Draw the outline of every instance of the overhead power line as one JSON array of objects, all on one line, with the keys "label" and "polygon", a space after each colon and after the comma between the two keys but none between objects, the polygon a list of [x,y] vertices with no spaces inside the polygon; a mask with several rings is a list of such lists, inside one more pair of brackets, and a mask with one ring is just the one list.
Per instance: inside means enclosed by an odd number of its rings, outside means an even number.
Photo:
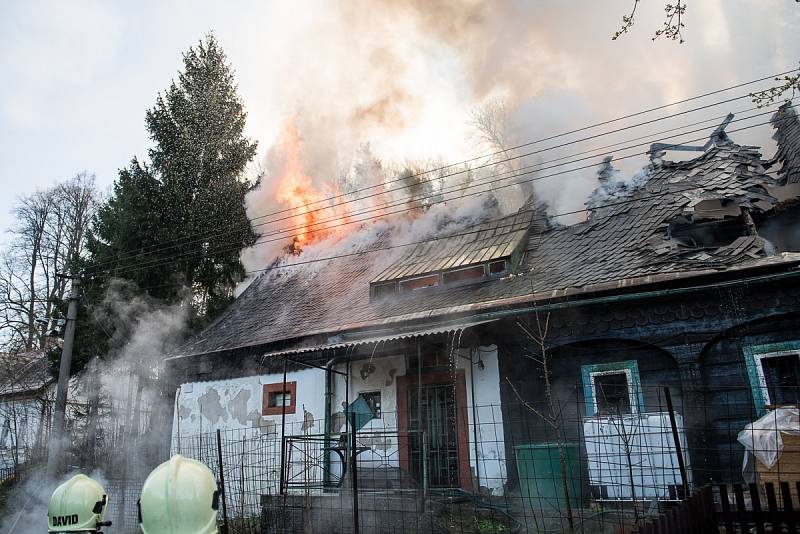
[{"label": "overhead power line", "polygon": [[[250,223],[258,220],[342,198],[346,201],[313,209],[254,225],[256,227],[292,218],[298,215],[333,209],[338,206],[361,201],[386,192],[382,191],[361,197],[355,197],[358,193],[378,188],[383,188],[388,184],[404,181],[481,159],[484,159],[544,142],[617,122],[674,106],[743,87],[797,71],[793,69],[788,71],[734,85],[663,105],[535,140],[494,152],[394,179],[378,184],[368,186],[349,192],[314,201],[298,206],[283,209],[254,217]],[[492,161],[482,165],[406,185],[390,191],[395,191],[418,186],[429,182],[438,181],[465,173],[527,157],[566,146],[654,123],[663,120],[695,112],[750,97],[750,93],[743,95],[642,122],[527,153]],[[162,242],[131,252],[133,258],[165,249],[167,245],[172,248],[204,241],[224,235],[228,235],[243,230],[237,225],[229,225],[233,230],[211,234],[196,234]],[[114,263],[132,258],[130,256],[116,258],[105,263]]]},{"label": "overhead power line", "polygon": [[[190,259],[193,257],[179,257],[173,258],[168,258],[164,262],[164,258],[160,258],[154,263],[146,263],[117,270],[113,273],[117,275],[146,268],[151,268],[167,264],[182,259]],[[596,167],[596,163],[576,168],[562,171],[543,176],[539,176],[518,182],[502,185],[494,189],[500,189],[555,176],[561,175],[583,169]],[[771,123],[768,121],[732,130],[728,133],[733,133],[746,130]],[[617,158],[620,160],[647,154],[647,152],[640,152]],[[456,198],[461,198],[478,194],[485,194],[491,191],[480,191],[463,195]],[[684,141],[684,143],[689,143],[703,141],[707,137],[703,137],[695,139]],[[235,250],[239,250],[237,249],[216,250],[217,253]],[[521,176],[531,174],[531,172],[525,172],[516,176]],[[580,213],[586,210],[580,209],[573,213]],[[202,251],[202,255],[208,253],[208,251]],[[565,214],[559,214],[555,216],[562,216]],[[308,260],[311,261],[323,261],[321,260]],[[447,199],[451,201],[455,199]]]}]

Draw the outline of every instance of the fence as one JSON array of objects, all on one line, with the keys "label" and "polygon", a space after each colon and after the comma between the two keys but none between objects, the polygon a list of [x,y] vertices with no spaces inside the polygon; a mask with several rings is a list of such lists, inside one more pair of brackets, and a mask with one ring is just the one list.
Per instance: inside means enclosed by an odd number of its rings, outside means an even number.
[{"label": "fence", "polygon": [[[753,453],[783,453],[770,469],[736,440],[743,429],[761,415],[741,389],[716,388],[687,394],[672,386],[669,400],[662,385],[639,389],[624,410],[588,413],[582,385],[559,389],[551,418],[547,401],[519,401],[493,405],[452,407],[469,415],[464,419],[442,412],[408,419],[411,428],[399,428],[400,414],[386,411],[353,434],[346,426],[327,436],[316,431],[324,427],[322,420],[286,423],[285,440],[278,434],[280,426],[223,430],[219,435],[230,532],[354,532],[357,525],[359,532],[453,532],[476,533],[525,532],[625,532],[677,507],[691,493],[707,483],[717,484],[712,498],[722,515],[727,486],[735,496],[735,483],[752,482],[763,493],[765,480],[794,485],[800,476],[796,461],[800,456],[789,433],[772,432],[780,441],[750,440]],[[174,437],[172,450],[205,462],[219,475],[216,433]],[[769,504],[768,492],[761,500]]]},{"label": "fence", "polygon": [[[769,532],[786,532],[796,534],[800,525],[800,503],[793,495],[794,491],[800,491],[800,482],[796,482],[794,490],[788,482],[781,482],[777,490],[770,481],[761,486],[754,483],[748,485],[746,496],[741,484],[733,484],[733,495],[729,495],[727,485],[706,486],[676,507],[654,519],[649,519],[641,526],[635,530],[633,534],[649,534],[672,533],[701,534],[715,532],[729,534],[745,534],[754,531],[758,534]],[[762,505],[761,500],[766,499],[766,506]]]}]

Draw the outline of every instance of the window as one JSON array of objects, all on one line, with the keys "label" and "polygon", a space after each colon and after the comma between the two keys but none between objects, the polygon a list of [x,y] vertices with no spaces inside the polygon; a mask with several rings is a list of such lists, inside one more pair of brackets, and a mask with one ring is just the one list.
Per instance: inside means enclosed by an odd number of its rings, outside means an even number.
[{"label": "window", "polygon": [[296,382],[286,382],[285,387],[282,381],[281,383],[265,384],[263,388],[262,415],[266,416],[287,414],[294,414],[296,409]]},{"label": "window", "polygon": [[438,274],[434,274],[430,275],[401,281],[399,284],[401,291],[412,291],[428,287],[438,286],[439,278]]},{"label": "window", "polygon": [[800,396],[797,391],[800,386],[800,355],[796,354],[783,355],[764,357],[760,360],[766,386],[767,404],[779,405],[800,402]]},{"label": "window", "polygon": [[489,275],[495,275],[505,273],[507,269],[507,264],[506,260],[502,260],[489,263]]},{"label": "window", "polygon": [[373,294],[371,295],[375,298],[381,298],[389,295],[393,295],[397,293],[397,286],[396,282],[391,282],[387,283],[375,284],[372,287]]},{"label": "window", "polygon": [[443,282],[446,284],[451,284],[479,279],[483,278],[485,275],[485,269],[483,265],[476,266],[453,270],[443,273]]},{"label": "window", "polygon": [[268,397],[268,407],[273,408],[277,407],[290,406],[292,405],[291,391],[275,391],[273,392],[269,392]]},{"label": "window", "polygon": [[581,369],[585,403],[587,415],[620,415],[637,413],[644,409],[644,403],[637,363],[635,360],[602,364],[584,365]]},{"label": "window", "polygon": [[359,394],[366,401],[372,412],[375,418],[381,418],[381,394],[378,390],[378,392],[363,392]]},{"label": "window", "polygon": [[598,373],[593,375],[594,387],[596,398],[596,413],[603,415],[614,415],[627,414],[631,413],[630,392],[630,386],[625,371],[616,372]]},{"label": "window", "polygon": [[787,342],[744,347],[745,361],[753,398],[757,413],[762,416],[770,406],[775,405],[796,403],[800,401],[800,341]]}]

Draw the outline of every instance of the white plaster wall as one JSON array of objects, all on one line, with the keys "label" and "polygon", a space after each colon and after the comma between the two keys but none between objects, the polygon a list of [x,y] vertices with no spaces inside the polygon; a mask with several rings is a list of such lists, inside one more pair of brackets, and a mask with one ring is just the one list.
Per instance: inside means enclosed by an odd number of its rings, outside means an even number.
[{"label": "white plaster wall", "polygon": [[[189,383],[181,385],[176,392],[175,412],[173,426],[173,438],[190,436],[207,432],[252,429],[254,435],[273,435],[279,437],[281,429],[281,416],[262,416],[263,396],[263,384],[282,383],[283,373],[268,375],[259,375],[226,380]],[[286,414],[287,435],[302,433],[305,412],[309,412],[309,417],[315,420],[310,433],[322,433],[321,420],[324,415],[324,396],[325,372],[316,368],[287,373],[287,382],[297,382],[295,414]]]},{"label": "white plaster wall", "polygon": [[[468,402],[470,465],[477,473],[481,486],[489,489],[493,495],[502,495],[506,477],[506,466],[502,411],[501,410],[499,369],[496,345],[478,347],[472,355],[473,366],[468,360],[460,360],[461,365],[465,368]],[[475,399],[472,395],[471,378],[472,369],[474,369],[474,379]],[[474,438],[477,432],[477,456],[478,460],[476,469],[476,443]]]},{"label": "white plaster wall", "polygon": [[[506,479],[505,451],[502,413],[500,407],[500,380],[496,345],[480,347],[472,355],[469,349],[460,350],[456,358],[456,367],[465,371],[467,398],[469,454],[470,468],[480,479],[480,484],[496,495],[501,495]],[[382,418],[370,421],[361,431],[397,431],[397,399],[396,378],[406,374],[406,358],[402,355],[355,361],[351,365],[351,376],[348,399],[351,403],[361,392],[381,391]],[[372,450],[359,454],[359,466],[399,465],[399,454],[395,437],[384,437],[382,442],[375,443]],[[336,407],[333,412],[341,412],[345,401],[345,379],[337,375],[334,395]],[[472,393],[470,356],[475,363],[475,400]],[[375,371],[362,380],[360,372],[369,363],[375,366]],[[336,367],[339,371],[346,372],[346,365],[342,364]],[[343,423],[340,428],[332,428],[333,433],[345,430]],[[483,368],[476,364],[479,360],[483,362]],[[475,435],[477,431],[477,463]]]},{"label": "white plaster wall", "polygon": [[[280,448],[281,416],[261,416],[264,384],[281,382],[284,376],[280,373],[225,380],[182,384],[176,394],[173,434],[173,452],[177,452],[176,439],[180,437],[185,443],[189,437],[214,432],[218,429],[237,435],[237,439],[258,437],[260,443],[276,457]],[[501,494],[506,478],[502,413],[500,409],[500,383],[496,346],[492,345],[472,352],[468,349],[461,350],[457,356],[457,367],[465,372],[467,399],[469,452],[471,469],[480,479],[480,484],[496,495]],[[334,375],[331,433],[335,435],[345,430],[344,408],[362,392],[381,391],[382,418],[371,420],[361,431],[360,444],[372,448],[358,456],[359,467],[397,467],[399,463],[397,436],[397,377],[406,375],[406,360],[404,355],[395,355],[351,362],[349,389],[344,376]],[[304,413],[308,413],[314,424],[305,433],[324,434],[325,371],[316,369],[287,372],[287,382],[297,381],[296,413],[286,415],[287,436],[303,434]],[[291,475],[320,481],[320,469],[310,470],[298,460],[304,452],[295,450],[291,456]],[[321,443],[311,443],[305,452],[321,458]],[[334,452],[331,456],[331,469],[336,476],[341,472],[341,466]],[[278,466],[266,467],[277,491]],[[375,369],[362,379],[361,372],[370,363]],[[334,369],[347,372],[347,364],[339,364]],[[475,369],[474,383],[475,399],[472,393],[472,368]]]},{"label": "white plaster wall", "polygon": [[[235,379],[182,384],[176,393],[172,451],[206,461],[216,467],[216,458],[198,457],[200,449],[198,435],[203,433],[206,440],[218,429],[222,431],[225,459],[226,483],[232,492],[243,486],[250,487],[255,483],[263,484],[260,490],[267,494],[277,494],[279,488],[282,415],[262,416],[263,398],[263,385],[283,382],[283,373],[269,375],[259,375]],[[296,382],[296,408],[294,414],[286,414],[286,435],[323,434],[325,372],[316,368],[287,373],[286,382]],[[286,454],[290,462],[289,477],[297,477],[307,482],[320,481],[321,470],[309,466],[309,462],[304,462],[302,444],[300,449],[294,448]],[[251,492],[246,494],[252,501],[247,506],[258,507],[257,496]],[[308,450],[310,457],[319,456],[319,450]],[[203,455],[216,450],[206,444]]]},{"label": "white plaster wall", "polygon": [[[359,446],[370,446],[371,450],[360,453],[358,457],[359,468],[399,467],[399,451],[396,432],[398,427],[397,414],[397,401],[396,378],[406,374],[406,363],[403,354],[356,361],[350,364],[350,374],[349,393],[344,376],[337,375],[335,381],[333,418],[338,424],[332,425],[331,431],[335,433],[342,432],[345,428],[343,415],[346,404],[346,398],[352,403],[360,393],[381,391],[381,418],[372,419],[361,431]],[[376,369],[364,379],[361,375],[362,368],[371,364]],[[342,364],[335,367],[338,371],[347,372],[347,364]],[[337,417],[338,412],[343,417]],[[368,432],[376,433],[370,436]]]}]

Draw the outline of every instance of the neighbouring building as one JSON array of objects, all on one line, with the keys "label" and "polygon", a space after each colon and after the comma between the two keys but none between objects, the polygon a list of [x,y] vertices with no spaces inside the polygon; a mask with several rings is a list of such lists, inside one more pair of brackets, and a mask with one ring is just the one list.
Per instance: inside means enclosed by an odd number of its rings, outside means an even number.
[{"label": "neighbouring building", "polygon": [[[616,183],[610,160],[604,166],[585,221],[565,227],[550,219],[542,207],[530,201],[514,215],[488,218],[481,225],[408,248],[382,252],[353,255],[321,262],[307,269],[273,270],[259,277],[210,325],[166,361],[176,391],[172,450],[182,450],[218,430],[259,444],[259,462],[244,462],[229,477],[259,476],[264,493],[331,490],[343,484],[350,420],[357,425],[359,471],[384,475],[386,487],[453,488],[496,496],[526,488],[531,451],[546,449],[559,439],[569,453],[576,490],[589,499],[676,499],[682,492],[675,445],[681,448],[689,482],[740,480],[743,452],[736,433],[774,404],[797,403],[800,369],[800,169],[800,120],[788,104],[773,119],[779,150],[773,159],[764,159],[758,147],[737,145],[721,125],[702,147],[653,145],[651,167],[633,182]],[[664,151],[697,151],[696,157],[682,161],[667,161]]]},{"label": "neighbouring building", "polygon": [[10,476],[17,467],[26,463],[35,452],[40,452],[49,432],[54,380],[49,371],[47,359],[42,352],[29,352],[25,353],[0,353],[0,477]]}]

